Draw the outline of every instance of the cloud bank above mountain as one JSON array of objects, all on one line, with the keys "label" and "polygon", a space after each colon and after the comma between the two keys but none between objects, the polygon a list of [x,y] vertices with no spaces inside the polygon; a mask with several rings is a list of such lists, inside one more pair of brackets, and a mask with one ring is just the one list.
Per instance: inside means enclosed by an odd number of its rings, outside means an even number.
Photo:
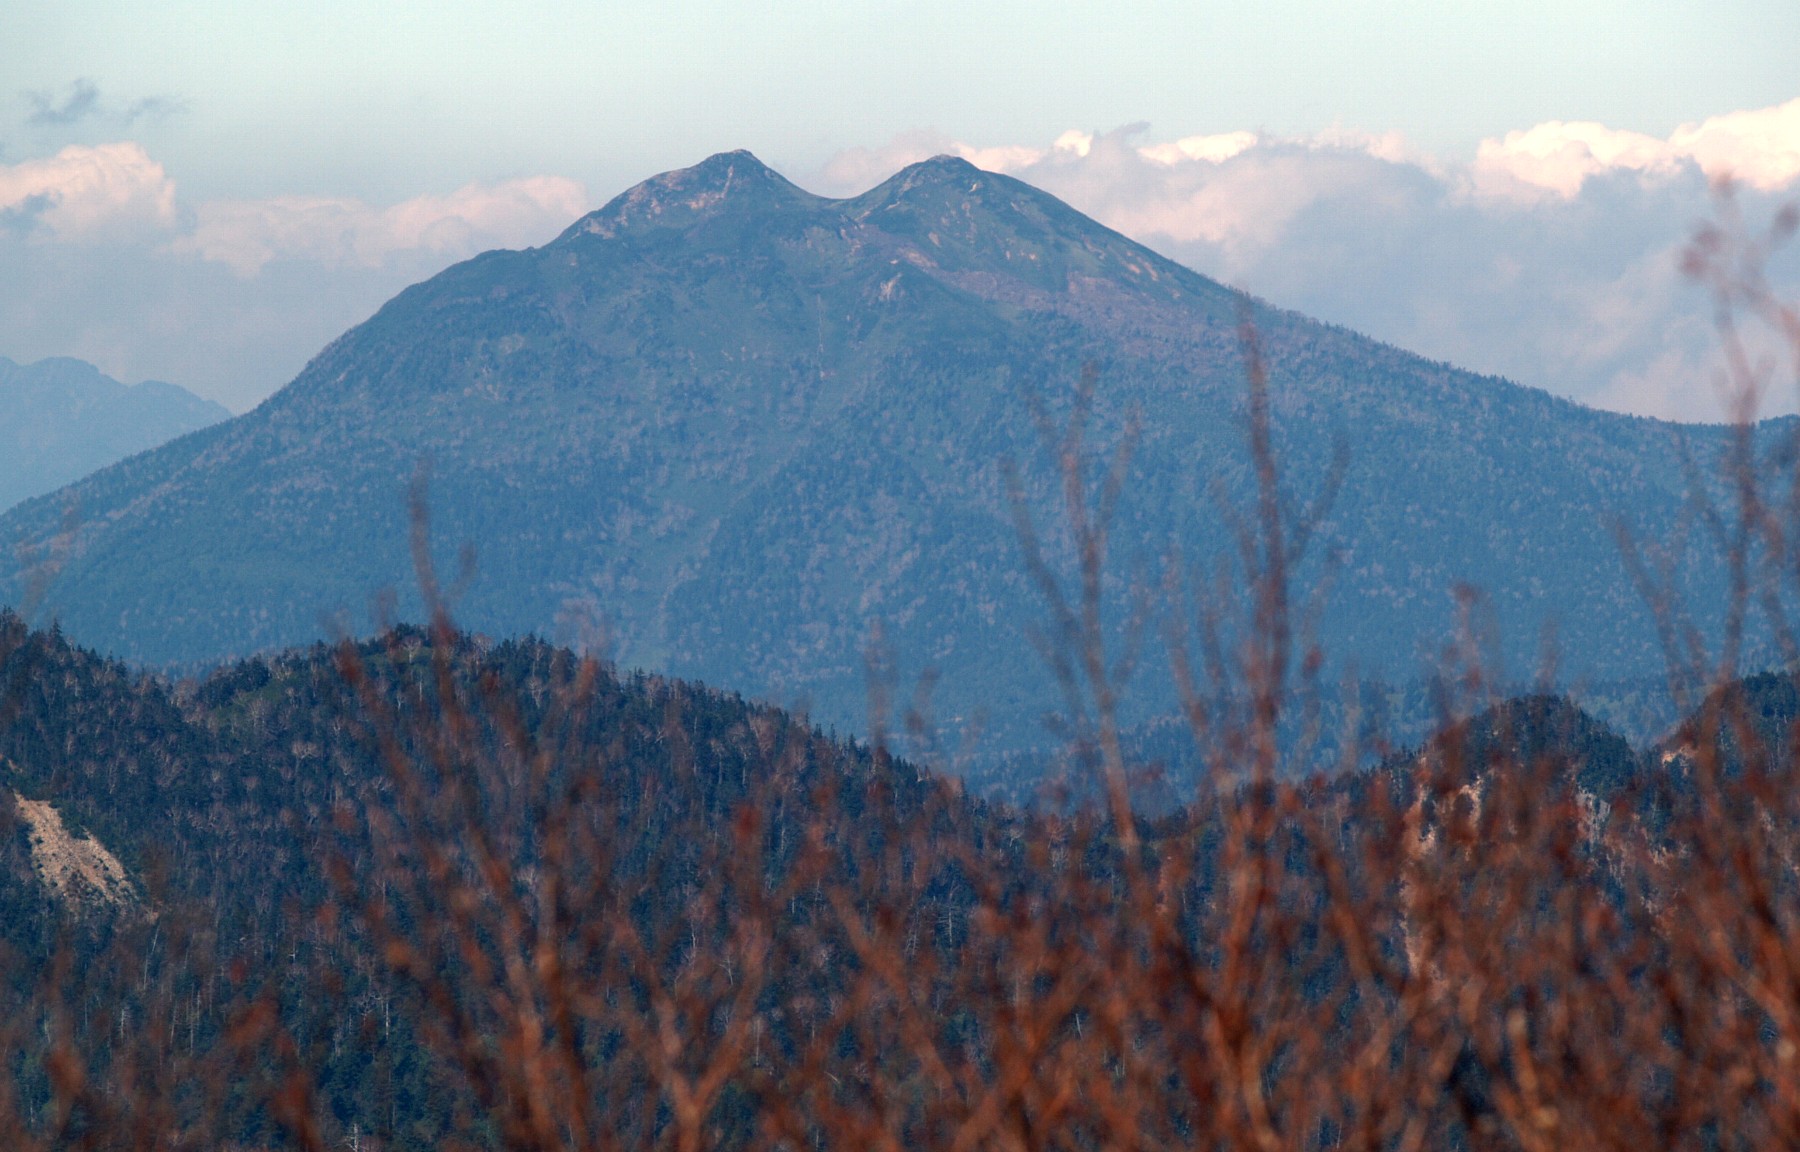
[{"label": "cloud bank above mountain", "polygon": [[217,200],[177,209],[175,183],[136,142],[67,146],[53,157],[0,166],[0,217],[17,236],[41,227],[53,240],[69,243],[133,240],[160,245],[163,251],[222,264],[248,278],[276,259],[306,260],[330,267],[377,267],[396,254],[415,252],[459,258],[484,248],[526,245],[563,227],[587,208],[587,193],[579,183],[558,177],[531,177],[491,185],[471,184],[444,196],[421,196],[381,209],[352,198],[284,196],[257,200]]},{"label": "cloud bank above mountain", "polygon": [[285,382],[320,348],[405,286],[483,250],[544,243],[591,206],[585,187],[570,179],[542,175],[468,186],[379,206],[352,197],[304,196],[186,201],[164,166],[133,141],[68,146],[49,156],[0,165],[0,353],[27,360],[62,354],[90,360],[123,379],[170,378],[238,410],[248,408]]},{"label": "cloud bank above mountain", "polygon": [[[977,146],[924,132],[838,155],[812,181],[820,190],[847,195],[926,155],[948,152],[1043,187],[1118,230],[1215,277],[1279,303],[1462,366],[1500,374],[1605,408],[1682,419],[1722,419],[1710,301],[1680,274],[1680,257],[1696,226],[1715,213],[1718,182],[1730,178],[1745,217],[1755,223],[1800,196],[1800,98],[1775,107],[1712,117],[1658,138],[1585,122],[1548,122],[1481,142],[1473,157],[1452,161],[1420,152],[1399,136],[1337,131],[1293,138],[1239,131],[1154,142],[1141,125],[1104,133],[1072,131],[1043,146]],[[1779,287],[1800,296],[1800,262],[1790,250],[1773,264]],[[1800,408],[1791,392],[1770,397],[1768,411]]]},{"label": "cloud bank above mountain", "polygon": [[[1713,213],[1716,182],[1729,175],[1752,222],[1800,195],[1800,100],[1697,120],[1660,137],[1582,121],[1551,121],[1493,136],[1460,158],[1430,154],[1399,135],[1336,130],[1295,137],[1242,129],[1159,140],[1140,124],[1108,132],[1069,131],[1047,142],[973,144],[924,130],[840,154],[802,183],[826,194],[858,194],[909,162],[947,151],[1042,187],[1108,224],[1206,273],[1280,303],[1459,365],[1500,374],[1607,408],[1684,419],[1720,418],[1710,303],[1679,274],[1679,257],[1695,226]],[[524,175],[383,203],[325,194],[194,200],[139,142],[74,143],[50,154],[0,162],[0,353],[28,359],[63,353],[94,361],[119,378],[168,377],[242,410],[290,378],[312,353],[407,284],[487,248],[542,244],[595,203],[581,183],[554,175]],[[36,94],[45,123],[168,114],[179,102],[114,107],[80,86],[63,95]],[[1791,252],[1775,266],[1777,283],[1800,296],[1800,263]],[[1770,410],[1795,410],[1795,396],[1779,395]]]},{"label": "cloud bank above mountain", "polygon": [[16,234],[40,227],[59,241],[121,239],[145,229],[155,231],[172,227],[176,220],[174,184],[162,168],[138,144],[126,142],[92,146],[68,146],[52,157],[0,168],[0,222]]},{"label": "cloud bank above mountain", "polygon": [[379,267],[395,255],[411,253],[459,258],[492,247],[515,247],[541,241],[587,210],[587,191],[576,182],[556,177],[534,177],[490,185],[470,184],[446,196],[420,196],[380,210],[354,199],[298,197],[210,202],[197,207],[194,228],[173,242],[171,250],[224,264],[244,277],[253,276],[274,259],[305,259],[330,267]]}]

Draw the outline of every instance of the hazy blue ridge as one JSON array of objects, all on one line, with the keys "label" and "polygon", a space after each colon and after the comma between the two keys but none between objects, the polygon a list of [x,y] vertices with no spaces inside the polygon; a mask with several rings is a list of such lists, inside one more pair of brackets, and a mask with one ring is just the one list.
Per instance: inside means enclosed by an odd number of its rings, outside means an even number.
[{"label": "hazy blue ridge", "polygon": [[[860,198],[810,196],[740,151],[646,181],[535,250],[486,253],[407,290],[321,352],[291,384],[252,413],[118,465],[0,518],[0,541],[47,540],[72,498],[84,520],[48,601],[73,639],[152,665],[204,661],[310,641],[341,614],[365,630],[372,596],[391,586],[410,615],[406,485],[428,461],[434,536],[447,570],[466,541],[478,564],[456,607],[461,624],[494,635],[567,633],[578,619],[605,620],[616,659],[789,703],[808,703],[821,721],[859,726],[866,709],[865,647],[878,623],[907,678],[934,667],[939,719],[974,719],[1017,745],[1060,698],[1028,638],[1046,615],[1021,562],[1000,463],[1015,458],[1037,523],[1054,525],[1059,489],[1031,411],[1064,419],[1084,364],[1099,372],[1093,438],[1109,445],[1134,418],[1143,430],[1112,542],[1118,561],[1112,608],[1122,618],[1137,581],[1159,582],[1171,556],[1207,568],[1236,554],[1220,501],[1243,503],[1250,489],[1239,321],[1247,309],[1267,349],[1280,451],[1297,505],[1320,484],[1340,443],[1350,460],[1342,491],[1299,578],[1320,596],[1317,635],[1340,666],[1409,681],[1455,632],[1457,583],[1482,586],[1500,648],[1516,674],[1535,665],[1550,623],[1568,676],[1623,680],[1661,671],[1655,631],[1618,555],[1614,524],[1654,541],[1677,538],[1692,472],[1711,476],[1729,431],[1598,412],[1500,379],[1473,375],[1243,297],[1108,230],[1039,190],[946,157],[912,166]],[[1702,540],[1674,563],[1696,602],[1717,603],[1724,572]],[[1148,686],[1134,711],[1149,718],[1170,702]],[[1791,435],[1792,421],[1758,429],[1769,444]],[[1164,683],[1153,646],[1141,678]],[[1052,532],[1049,555],[1066,565],[1066,542]]]},{"label": "hazy blue ridge", "polygon": [[130,387],[106,376],[91,364],[70,358],[51,358],[23,366],[0,356],[0,510],[63,487],[99,469],[193,431],[230,418],[230,411],[174,385],[151,380]]}]

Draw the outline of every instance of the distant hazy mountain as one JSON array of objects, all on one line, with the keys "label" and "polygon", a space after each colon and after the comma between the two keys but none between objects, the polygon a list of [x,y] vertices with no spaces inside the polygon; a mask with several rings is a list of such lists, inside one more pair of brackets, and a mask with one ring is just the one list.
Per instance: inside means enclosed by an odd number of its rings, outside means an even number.
[{"label": "distant hazy mountain", "polygon": [[[153,662],[202,660],[303,641],[386,585],[408,585],[405,485],[430,460],[435,535],[447,555],[472,542],[479,566],[458,607],[463,624],[491,633],[550,632],[575,614],[608,620],[619,659],[787,701],[810,700],[821,718],[848,723],[863,715],[866,640],[878,622],[905,669],[938,668],[940,716],[987,714],[995,727],[1024,732],[1059,696],[1027,639],[1044,612],[1021,564],[998,462],[1018,458],[1040,523],[1052,521],[1057,494],[1031,413],[1033,396],[1060,417],[1085,363],[1100,373],[1094,436],[1105,443],[1135,411],[1144,430],[1115,536],[1122,606],[1134,571],[1156,581],[1170,552],[1209,564],[1236,551],[1219,503],[1248,493],[1239,315],[1247,307],[1268,348],[1279,445],[1298,501],[1319,484],[1340,442],[1351,459],[1341,494],[1303,579],[1327,589],[1318,633],[1331,652],[1365,670],[1406,677],[1453,632],[1456,581],[1486,588],[1505,651],[1529,664],[1554,619],[1565,667],[1578,675],[1624,677],[1660,668],[1654,632],[1620,562],[1610,525],[1617,516],[1654,538],[1674,533],[1686,493],[1683,450],[1705,471],[1724,433],[1599,412],[1494,378],[1476,376],[1253,301],[1155,254],[1026,185],[946,157],[916,165],[854,200],[813,197],[740,151],[646,181],[537,250],[489,252],[411,288],[325,349],[291,384],[254,412],[123,463],[0,519],[0,540],[46,538],[71,494],[88,519],[51,598],[70,635],[118,655]],[[1701,554],[1682,570],[1703,597],[1723,587],[1717,563]]]},{"label": "distant hazy mountain", "polygon": [[0,356],[0,511],[29,498],[51,492],[109,464],[230,417],[230,411],[172,384],[150,381],[130,387],[106,376],[91,364],[68,358],[53,358],[22,366]]}]

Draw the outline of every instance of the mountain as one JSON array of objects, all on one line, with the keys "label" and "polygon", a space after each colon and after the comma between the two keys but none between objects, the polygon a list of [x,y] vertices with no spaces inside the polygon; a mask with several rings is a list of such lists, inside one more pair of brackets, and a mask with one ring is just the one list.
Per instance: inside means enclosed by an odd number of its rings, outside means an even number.
[{"label": "mountain", "polygon": [[[1251,299],[1163,258],[1029,186],[946,157],[920,163],[851,200],[815,197],[739,151],[646,181],[535,250],[488,252],[407,290],[321,352],[294,381],[254,411],[129,460],[0,518],[0,540],[48,542],[72,499],[84,514],[48,600],[69,635],[115,656],[158,664],[202,662],[309,640],[336,618],[355,625],[374,594],[411,585],[406,489],[426,462],[434,539],[446,558],[471,543],[477,563],[455,606],[461,624],[490,634],[549,633],[604,619],[617,660],[810,707],[820,720],[858,726],[866,715],[866,647],[877,624],[904,678],[935,668],[937,719],[983,718],[1000,741],[1025,741],[1061,696],[1029,639],[1047,615],[1022,561],[1001,462],[1018,461],[1020,490],[1038,525],[1056,525],[1060,487],[1033,411],[1065,421],[1085,366],[1096,372],[1090,443],[1111,445],[1133,421],[1140,433],[1113,534],[1109,610],[1129,612],[1134,583],[1156,584],[1171,554],[1203,567],[1230,560],[1238,543],[1221,503],[1243,507],[1252,490],[1240,321],[1254,323],[1267,356],[1276,448],[1294,501],[1317,491],[1347,448],[1342,487],[1297,578],[1321,596],[1317,636],[1342,665],[1403,679],[1456,632],[1458,581],[1484,588],[1500,650],[1517,669],[1536,661],[1551,622],[1570,676],[1625,678],[1661,670],[1654,630],[1617,552],[1612,523],[1659,541],[1677,533],[1693,467],[1710,476],[1729,433],[1597,411],[1499,379],[1466,373]],[[1725,576],[1703,545],[1675,569],[1702,604],[1716,602]],[[1153,716],[1171,702],[1152,652],[1136,714]],[[1049,563],[1072,570],[1066,533],[1045,535]],[[22,570],[9,552],[0,578],[21,587]]]},{"label": "mountain", "polygon": [[24,366],[0,356],[0,510],[53,491],[110,464],[230,417],[228,409],[173,385],[151,380],[130,387],[110,378],[88,363],[70,358],[50,358]]},{"label": "mountain", "polygon": [[[546,1140],[502,1139],[510,1093],[487,1090],[494,1061],[534,1073],[543,1052],[512,1029],[574,1018],[595,1041],[566,1048],[586,1093],[545,1092],[543,1099],[636,1137],[626,1147],[666,1146],[670,1070],[724,1051],[731,1090],[703,1095],[714,1148],[766,1147],[747,1137],[778,1108],[810,1107],[811,1086],[860,1078],[878,1091],[832,1095],[825,1115],[944,1090],[915,1063],[919,1034],[952,1059],[962,1085],[1007,1053],[1019,1019],[1069,1019],[1071,970],[1086,997],[1121,988],[1170,1042],[1144,1070],[1160,1098],[1138,1115],[1173,1116],[1169,1142],[1204,1112],[1167,1068],[1209,1056],[1203,1013],[1162,1008],[1179,994],[1209,1008],[1245,986],[1258,1027],[1305,1006],[1310,1029],[1391,1007],[1329,936],[1355,917],[1322,917],[1320,899],[1364,913],[1374,938],[1401,944],[1475,922],[1510,948],[1454,1010],[1467,1032],[1517,1016],[1546,970],[1519,958],[1523,921],[1572,940],[1555,958],[1582,973],[1623,953],[1631,967],[1589,994],[1606,1022],[1641,979],[1649,998],[1667,994],[1661,974],[1680,971],[1636,926],[1689,923],[1666,915],[1668,891],[1633,886],[1652,854],[1626,850],[1595,860],[1590,829],[1653,770],[1603,725],[1553,697],[1506,701],[1376,770],[1298,786],[1274,802],[1285,830],[1250,848],[1279,881],[1253,879],[1230,828],[1263,789],[1213,796],[1160,822],[1138,821],[1153,902],[1130,896],[1106,825],[984,804],[925,770],[825,736],[766,706],[657,677],[581,667],[570,651],[403,628],[347,652],[323,646],[237,663],[178,686],[99,658],[0,613],[0,1030],[18,1054],[0,1074],[8,1132],[56,1132],[57,1055],[81,1052],[109,1097],[81,1133],[90,1148],[140,1147],[146,1129],[178,1147],[539,1147],[566,1144],[568,1125]],[[1250,971],[1293,999],[1219,971],[1207,947],[1254,900]],[[271,1135],[268,1099],[318,1114],[323,1136]],[[1409,1123],[1421,1100],[1443,1102],[1448,1061],[1437,1061],[1402,1098]],[[184,1126],[131,1121],[169,1095]],[[723,1030],[748,1013],[766,1045],[752,1049]],[[1168,949],[1132,981],[1112,978],[1145,948]],[[927,1014],[917,1032],[894,1027],[892,1004]],[[1509,780],[1527,784],[1532,803],[1510,820]],[[1325,1068],[1363,1048],[1329,1042],[1316,1060]],[[1601,1100],[1620,1106],[1611,1061]],[[1345,862],[1327,887],[1317,860]],[[74,882],[72,862],[102,882]]]},{"label": "mountain", "polygon": [[[0,611],[0,1033],[19,1056],[0,1071],[0,1113],[11,1147],[129,1148],[136,1138],[104,1139],[95,1132],[153,1129],[160,1146],[292,1148],[255,1104],[275,1066],[262,1051],[225,1071],[194,1054],[227,1050],[249,988],[287,991],[282,1022],[300,1042],[326,1112],[342,1118],[348,1147],[424,1149],[458,1145],[474,1100],[421,1038],[415,997],[372,974],[358,925],[345,936],[315,927],[326,908],[355,914],[336,868],[400,862],[351,831],[352,814],[394,810],[402,785],[379,735],[439,736],[445,695],[474,710],[459,754],[490,769],[528,740],[569,753],[553,761],[558,772],[592,773],[586,788],[559,792],[568,779],[539,779],[531,821],[567,802],[604,813],[605,878],[633,886],[630,907],[654,955],[687,924],[698,866],[733,843],[734,815],[754,798],[767,822],[769,867],[779,874],[817,831],[841,824],[858,850],[876,850],[897,820],[941,809],[952,819],[931,824],[947,847],[968,830],[1000,827],[983,804],[921,771],[825,736],[768,706],[659,677],[583,671],[573,654],[532,640],[492,644],[403,627],[355,649],[366,693],[346,682],[339,650],[323,645],[233,664],[178,686],[99,657]],[[144,1072],[124,1100],[182,1098],[177,1119],[131,1124],[108,1108],[74,1136],[24,1143],[27,1130],[57,1132],[43,1069],[51,1042],[39,1023],[44,1011],[63,1010],[96,1066]],[[179,1045],[165,1028],[108,1028],[121,1011],[140,1021],[173,1003],[170,988],[183,987]],[[481,810],[482,830],[501,838],[525,789],[515,778]],[[558,906],[594,928],[594,907],[566,888]],[[216,1113],[184,1106],[206,1091],[225,1096]],[[527,838],[504,864],[524,870],[535,845]],[[829,792],[844,806],[827,817],[813,803]],[[404,905],[412,894],[390,886],[381,898]],[[803,911],[784,922],[785,931],[804,932]],[[584,930],[565,937],[573,949],[592,940]],[[795,991],[816,992],[818,971]],[[444,816],[408,809],[409,821]],[[502,1147],[479,1137],[466,1147]],[[384,1026],[368,1027],[377,1004]],[[422,757],[420,772],[444,767]]]},{"label": "mountain", "polygon": [[[16,615],[0,610],[0,924],[0,956],[10,946],[37,953],[56,942],[41,916],[53,905],[119,904],[155,882],[167,897],[218,903],[268,933],[280,933],[288,897],[321,895],[333,804],[383,786],[384,770],[366,701],[345,680],[334,646],[316,645],[224,665],[202,679],[173,684],[75,646],[55,632],[30,631]],[[895,790],[915,797],[936,786],[918,770],[878,769],[867,750],[824,737],[771,707],[675,680],[601,669],[583,697],[582,723],[570,739],[604,752],[615,782],[636,781],[634,792],[670,810],[719,813],[740,802],[773,760],[769,747],[806,749],[805,767],[787,783],[801,796],[836,774],[866,780],[890,773]],[[535,732],[554,712],[556,693],[573,691],[577,657],[538,641],[489,643],[454,636],[448,664],[465,692],[484,676],[519,706],[518,718]],[[408,725],[416,720],[402,702],[402,688],[426,691],[435,648],[427,630],[403,627],[357,647],[367,673]],[[44,855],[57,844],[120,874],[107,888],[59,872]],[[701,749],[705,773],[680,765],[682,742]]]}]

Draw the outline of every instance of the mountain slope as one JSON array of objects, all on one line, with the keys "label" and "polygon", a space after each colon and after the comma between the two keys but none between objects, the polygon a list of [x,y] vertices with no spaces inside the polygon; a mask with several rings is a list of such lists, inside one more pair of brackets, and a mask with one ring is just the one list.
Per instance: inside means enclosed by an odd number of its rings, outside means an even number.
[{"label": "mountain slope", "polygon": [[170,384],[149,381],[133,386],[122,385],[83,361],[55,357],[24,366],[0,356],[0,510],[57,489],[124,458],[230,417],[229,410]]},{"label": "mountain slope", "polygon": [[[457,608],[462,623],[490,633],[549,632],[580,616],[606,619],[619,660],[812,706],[821,719],[854,724],[864,715],[864,648],[877,622],[907,671],[940,669],[939,717],[985,717],[1009,738],[1029,731],[1059,696],[1026,638],[1044,612],[1021,565],[999,461],[1017,458],[1037,522],[1054,523],[1058,488],[1031,414],[1034,398],[1061,420],[1084,364],[1098,369],[1094,440],[1110,443],[1135,412],[1143,431],[1116,533],[1121,611],[1132,569],[1155,574],[1171,551],[1210,564],[1236,547],[1217,504],[1249,493],[1239,315],[1257,324],[1269,357],[1278,449],[1297,498],[1319,486],[1341,442],[1351,465],[1303,584],[1330,582],[1320,638],[1358,667],[1406,676],[1454,630],[1456,581],[1484,586],[1514,661],[1532,660],[1553,617],[1571,672],[1615,677],[1656,670],[1660,656],[1606,526],[1616,516],[1653,539],[1673,533],[1686,492],[1682,452],[1707,472],[1725,433],[1593,411],[1498,379],[1474,376],[1246,299],[1123,238],[1031,187],[948,158],[924,162],[850,201],[815,198],[740,152],[640,184],[539,250],[490,252],[409,289],[323,351],[290,385],[254,412],[123,463],[0,519],[0,539],[47,540],[70,496],[87,517],[50,597],[70,635],[120,656],[154,662],[198,661],[303,641],[384,586],[408,586],[406,484],[428,460],[435,536],[447,556],[467,540],[479,564]],[[1702,597],[1722,585],[1704,554],[1686,571]],[[1050,535],[1051,560],[1067,562],[1066,543]]]}]

